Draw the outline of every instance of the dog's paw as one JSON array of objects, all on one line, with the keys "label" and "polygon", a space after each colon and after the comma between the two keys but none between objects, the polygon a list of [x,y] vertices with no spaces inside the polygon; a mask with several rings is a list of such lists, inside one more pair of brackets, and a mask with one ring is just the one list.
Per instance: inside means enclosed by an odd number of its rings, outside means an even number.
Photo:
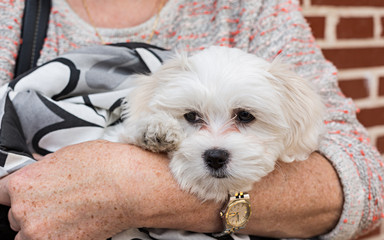
[{"label": "dog's paw", "polygon": [[170,117],[165,119],[161,117],[155,120],[150,122],[144,132],[142,142],[144,148],[153,152],[170,152],[175,151],[178,147],[183,137],[182,129],[176,119]]}]

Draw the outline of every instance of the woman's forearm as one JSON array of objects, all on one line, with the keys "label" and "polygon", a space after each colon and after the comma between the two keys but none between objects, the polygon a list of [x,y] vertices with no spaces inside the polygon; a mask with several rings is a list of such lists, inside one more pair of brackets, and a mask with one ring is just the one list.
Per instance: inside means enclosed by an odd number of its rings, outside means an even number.
[{"label": "woman's forearm", "polygon": [[308,160],[302,162],[284,163],[279,163],[275,171],[260,182],[255,184],[251,192],[253,212],[252,218],[244,232],[251,234],[257,234],[262,236],[279,237],[291,237],[306,238],[316,236],[327,233],[334,228],[342,212],[343,196],[341,186],[337,175],[334,169],[328,161],[324,157],[317,153],[313,153]]},{"label": "woman's forearm", "polygon": [[[14,230],[21,230],[20,234],[33,236],[29,239],[47,239],[47,236],[58,235],[62,239],[72,239],[76,237],[82,239],[104,239],[126,229],[136,227],[174,228],[200,232],[220,232],[223,227],[219,214],[222,204],[211,202],[202,203],[193,195],[181,190],[169,170],[168,165],[169,161],[166,155],[154,154],[129,145],[102,141],[93,141],[68,147],[45,157],[41,160],[10,175],[4,191],[10,195],[12,212],[10,221]],[[318,154],[313,154],[309,160],[299,163],[279,164],[274,172],[255,185],[250,193],[252,200],[252,217],[247,227],[242,232],[253,235],[277,237],[306,237],[326,233],[335,225],[341,211],[342,199],[341,189],[336,175],[331,165]]]},{"label": "woman's forearm", "polygon": [[[250,193],[252,204],[252,214],[247,227],[240,232],[252,235],[275,237],[309,237],[327,233],[335,226],[339,218],[342,208],[343,199],[341,187],[337,176],[331,164],[318,153],[313,153],[308,160],[289,164],[279,163],[275,171],[254,185],[253,189]],[[167,159],[155,159],[159,165],[159,181],[164,181],[156,192],[146,200],[157,206],[154,210],[153,215],[147,217],[143,224],[144,227],[176,228],[200,232],[222,232],[223,225],[219,216],[219,211],[223,205],[211,202],[200,203],[195,197],[180,190],[167,169]]]}]

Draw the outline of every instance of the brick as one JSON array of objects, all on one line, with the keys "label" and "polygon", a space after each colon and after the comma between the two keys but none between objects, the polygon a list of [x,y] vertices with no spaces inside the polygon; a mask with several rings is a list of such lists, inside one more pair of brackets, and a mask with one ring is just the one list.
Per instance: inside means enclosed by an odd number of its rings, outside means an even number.
[{"label": "brick", "polygon": [[384,1],[382,0],[312,0],[312,5],[320,5],[339,6],[384,6]]},{"label": "brick", "polygon": [[329,49],[323,49],[323,53],[325,57],[336,65],[339,69],[343,69],[365,67],[371,67],[384,66],[384,47],[367,47],[365,48],[351,48]]},{"label": "brick", "polygon": [[365,108],[361,109],[359,114],[357,114],[357,117],[362,124],[366,127],[378,126],[379,125],[384,125],[384,107],[378,107],[374,108]]},{"label": "brick", "polygon": [[384,17],[381,18],[381,23],[382,29],[381,36],[384,37]]},{"label": "brick", "polygon": [[378,137],[376,140],[376,146],[378,150],[381,154],[384,154],[384,136],[380,136],[382,137]]},{"label": "brick", "polygon": [[369,89],[367,88],[367,84],[366,79],[351,79],[347,80],[339,81],[339,85],[342,91],[346,96],[354,99],[358,99],[365,98],[369,96]]},{"label": "brick", "polygon": [[320,39],[324,38],[325,34],[325,17],[313,17],[307,16],[306,18],[309,24],[316,39]]},{"label": "brick", "polygon": [[384,77],[380,77],[379,80],[378,95],[380,96],[384,96]]},{"label": "brick", "polygon": [[340,18],[340,20],[337,26],[337,38],[341,39],[358,38],[372,38],[374,35],[374,21],[372,17],[356,17],[354,18]]}]

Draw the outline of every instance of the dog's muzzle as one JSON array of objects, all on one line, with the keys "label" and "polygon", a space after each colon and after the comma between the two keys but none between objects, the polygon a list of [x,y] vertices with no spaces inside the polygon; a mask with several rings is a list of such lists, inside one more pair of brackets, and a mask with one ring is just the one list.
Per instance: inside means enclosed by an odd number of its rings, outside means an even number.
[{"label": "dog's muzzle", "polygon": [[204,152],[203,157],[204,161],[214,177],[218,178],[222,178],[226,177],[224,169],[229,159],[229,152],[226,150],[214,148],[213,149],[209,149]]}]

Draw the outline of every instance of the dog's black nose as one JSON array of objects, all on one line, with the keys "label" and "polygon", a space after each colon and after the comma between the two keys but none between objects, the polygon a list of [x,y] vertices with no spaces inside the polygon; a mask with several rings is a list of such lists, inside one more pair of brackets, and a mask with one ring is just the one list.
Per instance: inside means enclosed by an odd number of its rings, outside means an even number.
[{"label": "dog's black nose", "polygon": [[210,149],[205,151],[203,155],[205,161],[207,165],[211,168],[215,170],[217,170],[221,168],[227,163],[229,156],[229,155],[228,151],[222,149],[218,149],[214,148],[216,149]]}]

